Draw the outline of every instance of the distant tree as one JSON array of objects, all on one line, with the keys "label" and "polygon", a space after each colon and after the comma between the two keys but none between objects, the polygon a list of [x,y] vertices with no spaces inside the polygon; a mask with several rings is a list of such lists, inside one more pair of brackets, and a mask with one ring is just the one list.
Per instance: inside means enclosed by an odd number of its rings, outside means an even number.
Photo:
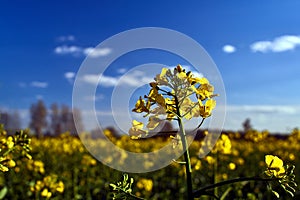
[{"label": "distant tree", "polygon": [[60,114],[62,132],[70,131],[68,126],[70,119],[70,110],[68,106],[66,105],[62,105]]},{"label": "distant tree", "polygon": [[[75,108],[74,107],[72,114],[73,114],[72,119],[72,127],[71,127],[74,133],[80,133],[84,131],[84,127],[82,122],[81,111],[79,109]],[[76,127],[75,124],[75,120],[76,122]]]},{"label": "distant tree", "polygon": [[248,118],[242,123],[243,129],[245,133],[253,129],[252,127],[250,118]]},{"label": "distant tree", "polygon": [[55,103],[51,105],[50,124],[51,124],[50,127],[50,131],[53,135],[57,136],[62,133],[61,121],[60,112],[58,105]]},{"label": "distant tree", "polygon": [[18,111],[15,111],[11,114],[9,114],[8,123],[7,128],[13,131],[14,133],[16,129],[17,130],[21,128],[21,121],[20,116]]},{"label": "distant tree", "polygon": [[18,111],[14,111],[13,113],[0,111],[0,124],[3,124],[6,129],[8,132],[9,133],[13,133],[17,130],[21,128],[21,123],[20,116]]},{"label": "distant tree", "polygon": [[[60,109],[57,104],[53,104],[51,107],[51,128],[50,126],[51,132],[55,135],[57,135],[63,132],[67,132],[68,131],[73,134],[76,134],[83,131],[83,127],[80,110],[75,108],[73,110],[68,107],[67,105],[62,105]],[[75,123],[75,118],[76,120],[76,126]]]},{"label": "distant tree", "polygon": [[5,128],[7,128],[9,119],[9,114],[8,113],[4,111],[0,111],[0,124],[3,124]]},{"label": "distant tree", "polygon": [[43,101],[41,100],[39,100],[36,104],[32,104],[31,108],[30,109],[31,117],[31,121],[29,126],[33,129],[35,133],[38,137],[42,137],[43,135],[42,131],[47,125],[46,116],[47,118],[47,110],[45,106]]}]

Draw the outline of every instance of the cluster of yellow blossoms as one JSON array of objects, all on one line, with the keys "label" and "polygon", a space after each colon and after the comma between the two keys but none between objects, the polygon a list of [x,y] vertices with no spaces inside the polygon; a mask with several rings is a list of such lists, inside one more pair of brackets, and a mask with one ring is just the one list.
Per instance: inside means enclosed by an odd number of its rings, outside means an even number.
[{"label": "cluster of yellow blossoms", "polygon": [[58,192],[59,193],[63,193],[64,189],[64,185],[62,181],[58,181],[58,177],[55,175],[50,175],[45,177],[41,180],[36,181],[30,188],[30,191],[36,193],[41,195],[39,196],[46,198],[50,198],[53,194],[54,193]]},{"label": "cluster of yellow blossoms", "polygon": [[44,164],[42,161],[38,160],[29,160],[27,163],[27,168],[30,172],[31,171],[38,173],[43,174],[45,173]]},{"label": "cluster of yellow blossoms", "polygon": [[5,172],[9,171],[10,168],[14,168],[16,166],[16,162],[14,161],[14,157],[17,155],[23,155],[30,159],[31,159],[31,155],[28,152],[30,151],[30,147],[29,145],[31,140],[29,139],[26,131],[19,131],[15,133],[17,134],[8,137],[7,133],[4,128],[3,125],[0,125],[0,171]]},{"label": "cluster of yellow blossoms", "polygon": [[133,121],[129,133],[132,139],[136,139],[148,134],[148,131],[154,129],[164,120],[172,120],[180,118],[190,119],[200,117],[204,119],[210,116],[216,105],[216,101],[212,97],[216,96],[214,93],[214,88],[205,77],[194,77],[193,72],[186,72],[179,64],[173,71],[167,68],[163,68],[160,74],[156,75],[155,81],[150,83],[151,88],[149,94],[144,96],[144,98],[140,97],[136,103],[135,108],[131,111],[139,113],[146,113],[143,117],[149,117],[148,123],[146,127],[148,130],[144,130],[144,123],[134,120]]}]

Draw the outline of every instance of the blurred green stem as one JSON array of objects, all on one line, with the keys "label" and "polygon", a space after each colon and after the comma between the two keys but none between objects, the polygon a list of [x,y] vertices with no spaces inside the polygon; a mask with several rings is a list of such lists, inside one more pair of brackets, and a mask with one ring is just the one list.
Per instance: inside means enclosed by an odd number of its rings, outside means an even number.
[{"label": "blurred green stem", "polygon": [[248,181],[260,181],[267,182],[277,180],[280,178],[270,178],[252,177],[240,177],[242,178],[237,178],[220,182],[210,185],[209,185],[198,190],[193,192],[194,197],[199,197],[204,194],[208,192],[206,191],[212,189],[219,187],[230,184],[239,182]]}]

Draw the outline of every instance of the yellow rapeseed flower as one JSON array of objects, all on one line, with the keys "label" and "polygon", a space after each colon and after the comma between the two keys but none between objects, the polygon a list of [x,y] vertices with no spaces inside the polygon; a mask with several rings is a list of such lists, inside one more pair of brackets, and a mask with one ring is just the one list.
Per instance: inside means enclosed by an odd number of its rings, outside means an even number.
[{"label": "yellow rapeseed flower", "polygon": [[132,139],[137,139],[141,137],[142,135],[146,135],[147,133],[146,131],[142,130],[144,126],[145,125],[141,122],[136,121],[138,120],[133,120],[132,122],[132,126],[129,130],[129,134]]},{"label": "yellow rapeseed flower", "polygon": [[14,145],[13,137],[11,136],[10,135],[7,139],[6,144],[9,149],[13,147]]},{"label": "yellow rapeseed flower", "polygon": [[150,106],[150,102],[147,102],[146,104],[145,100],[141,99],[143,98],[141,96],[137,102],[136,101],[135,108],[131,111],[139,113],[143,112],[147,112],[148,114]]},{"label": "yellow rapeseed flower", "polygon": [[224,134],[222,134],[220,138],[219,138],[212,151],[212,153],[216,153],[218,152],[224,154],[230,154],[231,152],[231,146],[232,148],[231,142],[228,136]]},{"label": "yellow rapeseed flower", "polygon": [[7,164],[8,167],[11,168],[15,167],[16,165],[15,161],[11,159],[11,160],[8,161]]},{"label": "yellow rapeseed flower", "polygon": [[50,198],[52,195],[53,194],[49,191],[48,190],[46,187],[45,190],[44,188],[42,192],[41,193],[42,198],[43,197]]},{"label": "yellow rapeseed flower", "polygon": [[166,74],[167,74],[169,69],[165,68],[162,68],[161,74],[156,75],[155,81],[156,81],[158,85],[168,85],[169,83],[167,77],[166,79]]},{"label": "yellow rapeseed flower", "polygon": [[235,170],[236,168],[236,164],[231,162],[231,163],[228,164],[228,168],[231,170]]},{"label": "yellow rapeseed flower", "polygon": [[159,124],[161,120],[162,119],[157,118],[159,117],[154,116],[150,116],[149,119],[149,123],[148,121],[147,128],[150,130],[152,130],[156,128]]},{"label": "yellow rapeseed flower", "polygon": [[164,107],[164,108],[166,107],[166,103],[164,98],[162,94],[159,94],[157,88],[152,88],[150,91],[150,92],[148,96],[148,100],[149,98],[150,102],[154,102]]},{"label": "yellow rapeseed flower", "polygon": [[216,106],[216,101],[213,99],[208,99],[205,103],[205,104],[204,106],[202,102],[199,98],[198,103],[199,101],[200,116],[204,118],[206,118],[210,116],[211,116],[213,110]]},{"label": "yellow rapeseed flower", "polygon": [[148,192],[151,192],[153,187],[153,181],[150,179],[140,178],[142,179],[139,179],[137,183],[137,187],[140,189],[143,189]]},{"label": "yellow rapeseed flower", "polygon": [[60,180],[57,184],[56,191],[60,193],[63,193],[64,191],[64,183],[61,181]]},{"label": "yellow rapeseed flower", "polygon": [[266,173],[268,176],[272,176],[280,178],[281,177],[284,175],[285,171],[284,167],[283,162],[281,159],[276,156],[270,155],[266,155],[265,158],[265,162],[267,165],[267,169]]}]

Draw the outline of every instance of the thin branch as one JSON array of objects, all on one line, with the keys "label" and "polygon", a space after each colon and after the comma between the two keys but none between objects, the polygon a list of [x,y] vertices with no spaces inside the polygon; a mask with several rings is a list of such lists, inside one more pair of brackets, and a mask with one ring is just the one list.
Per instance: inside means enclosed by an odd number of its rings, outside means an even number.
[{"label": "thin branch", "polygon": [[279,180],[279,178],[269,178],[251,177],[240,177],[242,178],[237,178],[220,182],[213,184],[207,186],[193,192],[193,196],[195,197],[199,197],[208,190],[213,189],[217,187],[223,186],[228,184],[237,183],[235,182],[252,181],[263,181],[265,182],[270,181]]}]

